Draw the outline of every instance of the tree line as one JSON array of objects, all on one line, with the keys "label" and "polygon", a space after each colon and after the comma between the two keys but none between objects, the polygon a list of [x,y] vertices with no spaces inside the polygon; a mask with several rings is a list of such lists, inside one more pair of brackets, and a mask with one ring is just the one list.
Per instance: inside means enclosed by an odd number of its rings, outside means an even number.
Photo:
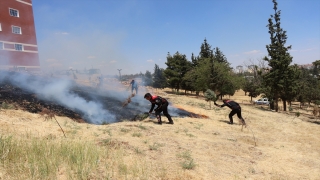
[{"label": "tree line", "polygon": [[200,51],[197,56],[192,53],[189,61],[187,56],[177,51],[175,54],[167,54],[166,68],[164,69],[155,64],[154,72],[146,71],[146,74],[140,73],[139,76],[143,79],[144,85],[151,86],[155,88],[163,88],[168,87],[178,92],[181,90],[193,92],[198,96],[200,92],[204,92],[208,89],[214,91],[219,98],[228,95],[232,96],[236,91],[240,89],[244,90],[246,94],[252,98],[262,95],[269,98],[270,102],[270,108],[278,111],[278,104],[280,100],[283,104],[283,109],[286,111],[287,104],[291,105],[291,102],[296,101],[303,103],[312,103],[320,104],[320,60],[314,61],[311,69],[302,67],[296,64],[292,64],[292,57],[289,52],[291,45],[286,47],[286,42],[287,38],[286,31],[281,28],[280,17],[281,11],[277,9],[278,4],[276,0],[272,0],[274,7],[274,14],[269,17],[267,27],[271,42],[266,47],[268,55],[262,59],[258,63],[254,62],[247,65],[247,71],[235,72],[219,47],[212,48],[205,38],[200,47]]}]

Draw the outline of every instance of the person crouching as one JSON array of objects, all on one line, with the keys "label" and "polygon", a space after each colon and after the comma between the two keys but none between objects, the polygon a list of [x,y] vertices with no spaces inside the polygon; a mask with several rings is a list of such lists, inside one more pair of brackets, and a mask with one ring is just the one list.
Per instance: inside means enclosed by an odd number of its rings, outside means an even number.
[{"label": "person crouching", "polygon": [[233,124],[233,118],[232,116],[236,114],[237,114],[238,117],[241,121],[242,125],[246,126],[245,120],[242,117],[241,113],[241,109],[240,105],[236,102],[231,100],[224,99],[223,102],[225,104],[221,105],[218,105],[215,101],[214,103],[216,106],[221,107],[221,108],[225,106],[229,107],[232,111],[230,112],[229,117],[230,121],[229,124]]},{"label": "person crouching", "polygon": [[155,110],[155,114],[157,118],[158,122],[158,124],[162,124],[161,116],[160,113],[163,112],[163,113],[167,118],[170,121],[166,124],[174,124],[174,123],[169,113],[168,112],[168,105],[169,105],[168,101],[160,96],[153,96],[149,93],[146,93],[144,97],[147,100],[151,102],[151,107],[149,111],[149,114],[152,113],[152,112],[156,104],[157,106],[157,108]]}]

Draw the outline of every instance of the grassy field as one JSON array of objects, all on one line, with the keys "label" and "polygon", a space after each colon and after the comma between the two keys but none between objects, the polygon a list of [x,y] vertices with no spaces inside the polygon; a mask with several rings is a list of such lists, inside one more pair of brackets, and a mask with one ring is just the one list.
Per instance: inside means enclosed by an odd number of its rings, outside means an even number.
[{"label": "grassy field", "polygon": [[[0,110],[0,179],[90,179],[208,179],[289,179],[320,179],[320,119],[310,119],[311,112],[297,108],[290,112],[272,112],[265,106],[255,106],[249,103],[250,98],[240,91],[230,98],[235,100],[241,104],[248,127],[241,130],[241,126],[237,125],[237,117],[234,116],[235,125],[227,125],[230,109],[214,107],[210,108],[209,103],[193,95],[178,95],[167,90],[155,92],[167,98],[177,107],[193,112],[208,116],[208,119],[192,118],[173,118],[175,125],[160,125],[153,123],[157,120],[148,118],[142,121],[130,122],[129,121],[104,125],[77,123],[65,117],[55,116],[66,134],[66,138],[55,120],[45,120],[39,115],[9,108]],[[297,117],[295,112],[299,112],[301,116]]]}]

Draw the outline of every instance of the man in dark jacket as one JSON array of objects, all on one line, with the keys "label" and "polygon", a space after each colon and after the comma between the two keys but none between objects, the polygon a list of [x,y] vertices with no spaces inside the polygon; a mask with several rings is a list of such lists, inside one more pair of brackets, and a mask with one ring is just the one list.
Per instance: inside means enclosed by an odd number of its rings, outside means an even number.
[{"label": "man in dark jacket", "polygon": [[229,124],[233,124],[233,118],[232,116],[236,114],[237,114],[238,117],[241,121],[242,125],[246,126],[245,120],[242,118],[241,113],[241,109],[240,105],[236,102],[231,100],[224,99],[223,102],[225,104],[221,105],[218,105],[215,101],[214,103],[216,106],[221,107],[221,108],[225,106],[229,107],[232,111],[230,112],[229,117],[230,121]]},{"label": "man in dark jacket", "polygon": [[161,117],[160,113],[163,112],[163,113],[167,118],[170,121],[166,124],[174,124],[172,119],[168,112],[168,104],[169,104],[167,100],[166,99],[159,96],[153,96],[149,93],[146,93],[144,97],[147,100],[151,102],[151,107],[149,111],[149,114],[152,113],[152,112],[156,104],[157,106],[157,108],[155,110],[155,114],[158,120],[158,124],[162,124]]}]

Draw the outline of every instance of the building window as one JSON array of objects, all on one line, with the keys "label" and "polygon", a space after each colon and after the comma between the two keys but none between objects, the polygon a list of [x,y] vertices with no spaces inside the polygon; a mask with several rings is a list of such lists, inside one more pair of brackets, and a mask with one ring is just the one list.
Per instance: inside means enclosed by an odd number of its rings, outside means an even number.
[{"label": "building window", "polygon": [[24,49],[23,50],[23,45],[21,44],[15,44],[14,47],[15,45],[15,50],[19,51],[23,51]]},{"label": "building window", "polygon": [[12,26],[12,33],[17,34],[23,34],[21,32],[21,28],[16,26]]},{"label": "building window", "polygon": [[0,22],[0,31],[2,31],[2,27]]},{"label": "building window", "polygon": [[3,50],[4,48],[4,43],[2,42],[0,42],[0,50]]},{"label": "building window", "polygon": [[11,8],[9,8],[9,12],[11,16],[18,17],[19,17],[19,11]]}]

